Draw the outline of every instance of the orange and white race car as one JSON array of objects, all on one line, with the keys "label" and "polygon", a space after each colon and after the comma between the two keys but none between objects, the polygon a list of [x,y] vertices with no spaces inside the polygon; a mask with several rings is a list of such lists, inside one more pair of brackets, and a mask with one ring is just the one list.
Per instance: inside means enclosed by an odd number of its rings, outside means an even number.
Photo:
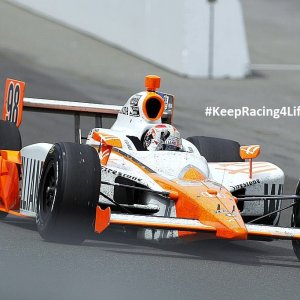
[{"label": "orange and white race car", "polygon": [[[100,234],[112,224],[121,226],[142,239],[159,241],[165,239],[195,240],[210,237],[229,239],[292,239],[295,253],[300,259],[300,224],[300,185],[298,184],[295,195],[282,195],[284,172],[272,163],[252,161],[260,154],[260,145],[241,146],[237,142],[219,138],[196,136],[182,139],[173,124],[174,96],[157,91],[160,86],[160,77],[149,74],[145,80],[146,90],[130,97],[124,106],[117,106],[55,100],[24,98],[25,83],[10,79],[6,83],[3,114],[0,123],[0,217],[4,218],[8,214],[35,218],[39,233],[45,240],[81,243],[92,229]],[[21,124],[23,110],[74,114],[75,126],[75,143],[63,142],[54,144],[42,143],[21,147],[21,138],[18,128]],[[90,131],[86,138],[81,136],[80,119],[81,114],[95,117],[96,127]],[[280,212],[290,206],[293,210],[290,228],[278,227]],[[102,128],[102,118],[116,118],[110,130]],[[293,200],[292,204],[282,208],[281,203],[285,200]]]}]

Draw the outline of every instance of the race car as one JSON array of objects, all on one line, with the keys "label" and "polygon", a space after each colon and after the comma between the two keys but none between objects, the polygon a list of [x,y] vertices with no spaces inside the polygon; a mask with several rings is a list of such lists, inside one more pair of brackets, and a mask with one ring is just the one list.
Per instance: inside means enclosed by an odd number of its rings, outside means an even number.
[{"label": "race car", "polygon": [[[284,172],[272,163],[254,161],[260,153],[260,145],[241,146],[235,141],[211,137],[195,136],[184,139],[173,125],[174,95],[157,91],[160,87],[160,76],[148,75],[145,79],[146,90],[130,97],[124,106],[117,106],[43,99],[24,98],[25,82],[9,79],[6,83],[3,112],[0,127],[0,219],[9,214],[36,219],[38,232],[45,240],[78,243],[84,242],[90,231],[101,233],[111,227],[121,226],[124,231],[132,233],[138,238],[152,241],[173,240],[182,240],[186,241],[210,238],[245,240],[250,239],[291,239],[296,256],[300,259],[300,183],[294,195],[282,195],[284,180]],[[75,142],[40,143],[23,147],[18,127],[21,125],[23,110],[59,113],[74,114]],[[94,116],[96,126],[83,138],[80,127],[80,115]],[[277,227],[281,210],[292,208],[291,228]],[[110,129],[102,128],[102,118],[115,118],[114,123]],[[282,209],[281,203],[286,200],[294,201]]]}]

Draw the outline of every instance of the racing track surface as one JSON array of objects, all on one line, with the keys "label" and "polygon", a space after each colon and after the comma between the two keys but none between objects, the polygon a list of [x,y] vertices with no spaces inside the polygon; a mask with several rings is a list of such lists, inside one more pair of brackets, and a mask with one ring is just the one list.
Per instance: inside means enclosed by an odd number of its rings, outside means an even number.
[{"label": "racing track surface", "polygon": [[[299,48],[300,4],[297,0],[284,1],[274,0],[243,0],[251,59],[253,64],[259,64],[251,78],[244,80],[214,80],[186,79],[167,72],[100,42],[45,20],[13,6],[4,1],[0,1],[0,94],[6,77],[12,77],[27,81],[27,97],[39,97],[78,100],[94,100],[98,102],[122,104],[133,93],[142,89],[144,74],[154,73],[162,76],[162,89],[173,93],[177,96],[175,122],[184,136],[199,134],[228,137],[239,141],[243,144],[261,143],[264,153],[261,158],[277,163],[287,172],[287,192],[292,192],[299,172],[299,119],[294,118],[241,120],[205,118],[204,109],[207,104],[235,107],[251,103],[254,109],[266,104],[272,107],[284,105],[299,105],[300,85],[300,71],[268,70],[266,66],[262,69],[261,64],[300,64]],[[243,242],[217,241],[211,240],[182,245],[156,245],[132,240],[118,233],[93,236],[81,246],[48,243],[42,240],[36,231],[34,222],[10,217],[0,223],[0,299],[135,299],[300,299],[299,271],[300,265],[294,256],[290,242],[280,241],[271,243],[250,241]],[[73,140],[72,119],[59,116],[26,114],[23,121],[22,132],[24,145],[40,141]],[[285,214],[281,224],[289,224],[289,214]],[[84,125],[88,129],[87,120]]]}]

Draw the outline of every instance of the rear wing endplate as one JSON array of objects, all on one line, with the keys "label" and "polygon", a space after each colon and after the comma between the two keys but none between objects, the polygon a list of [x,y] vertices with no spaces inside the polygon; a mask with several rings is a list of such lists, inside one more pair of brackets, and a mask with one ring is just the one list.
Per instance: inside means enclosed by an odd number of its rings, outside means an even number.
[{"label": "rear wing endplate", "polygon": [[2,120],[9,121],[13,123],[18,127],[19,127],[22,121],[23,106],[23,102],[25,87],[25,83],[21,81],[11,79],[7,79],[6,82],[4,96],[4,100],[2,116]]}]

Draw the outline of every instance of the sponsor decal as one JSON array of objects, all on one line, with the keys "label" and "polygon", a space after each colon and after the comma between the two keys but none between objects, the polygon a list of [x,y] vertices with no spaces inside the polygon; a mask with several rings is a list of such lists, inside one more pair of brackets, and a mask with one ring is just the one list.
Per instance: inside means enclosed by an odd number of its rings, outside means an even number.
[{"label": "sponsor decal", "polygon": [[223,214],[227,216],[228,217],[236,217],[237,215],[237,214],[233,212],[233,213],[228,212],[230,211],[224,210],[216,210],[215,213],[218,214]]},{"label": "sponsor decal", "polygon": [[229,186],[235,191],[241,189],[246,188],[253,185],[261,183],[260,179],[258,179],[250,181],[243,183],[233,186]]},{"label": "sponsor decal", "polygon": [[207,185],[207,187],[215,189],[217,187],[221,189],[219,190],[225,189],[226,191],[226,188],[221,184],[217,182],[213,181],[209,179],[205,179],[203,182]]},{"label": "sponsor decal", "polygon": [[140,182],[142,181],[142,179],[125,173],[123,173],[117,170],[110,169],[104,166],[102,166],[102,171],[106,172],[107,174],[111,174],[117,176],[115,177],[119,176],[125,178],[126,178],[133,181]]},{"label": "sponsor decal", "polygon": [[172,111],[172,105],[174,96],[169,94],[161,93],[163,92],[158,92],[159,95],[163,98],[165,105],[165,111],[168,112]]},{"label": "sponsor decal", "polygon": [[24,156],[22,159],[22,164],[24,172],[22,187],[21,202],[21,209],[27,211],[36,212],[36,204],[39,184],[40,178],[43,162],[38,160],[26,158]]},{"label": "sponsor decal", "polygon": [[[249,165],[244,163],[245,162],[238,162],[234,163],[218,163],[216,169],[225,171],[229,174],[238,174],[240,173],[245,174],[249,174]],[[264,173],[275,171],[277,171],[277,167],[269,163],[263,162],[254,162],[253,165],[253,174]]]},{"label": "sponsor decal", "polygon": [[217,214],[223,214],[229,217],[236,217],[237,215],[237,213],[235,211],[235,207],[233,206],[232,212],[229,212],[229,211],[225,209],[225,210],[220,208],[220,205],[218,205],[217,210],[214,212]]},{"label": "sponsor decal", "polygon": [[139,101],[141,97],[141,95],[134,95],[130,100],[130,105],[129,116],[139,117],[140,116],[139,107],[138,108]]},{"label": "sponsor decal", "polygon": [[133,149],[130,143],[126,138],[125,140],[124,140],[126,145],[129,150],[132,150]]},{"label": "sponsor decal", "polygon": [[138,106],[139,101],[141,97],[141,95],[134,95],[130,100],[130,106]]},{"label": "sponsor decal", "polygon": [[123,107],[122,108],[120,111],[121,114],[127,115],[135,117],[139,117],[140,115],[139,106],[138,108],[139,101],[142,96],[140,95],[135,95],[131,97],[129,103],[129,107],[128,105]]},{"label": "sponsor decal", "polygon": [[169,109],[168,108],[168,105],[170,100],[169,97],[170,99],[169,95],[165,94],[167,95],[164,95],[163,99],[165,103],[165,110]]},{"label": "sponsor decal", "polygon": [[128,107],[124,106],[124,108],[123,106],[120,112],[122,114],[128,115]]},{"label": "sponsor decal", "polygon": [[260,146],[258,145],[252,145],[250,146],[244,146],[244,148],[241,148],[241,151],[246,152],[244,153],[249,154],[253,155],[256,151],[260,149]]},{"label": "sponsor decal", "polygon": [[140,116],[139,107],[137,106],[132,106],[129,108],[131,108],[129,112],[130,117],[131,116],[138,117]]}]

